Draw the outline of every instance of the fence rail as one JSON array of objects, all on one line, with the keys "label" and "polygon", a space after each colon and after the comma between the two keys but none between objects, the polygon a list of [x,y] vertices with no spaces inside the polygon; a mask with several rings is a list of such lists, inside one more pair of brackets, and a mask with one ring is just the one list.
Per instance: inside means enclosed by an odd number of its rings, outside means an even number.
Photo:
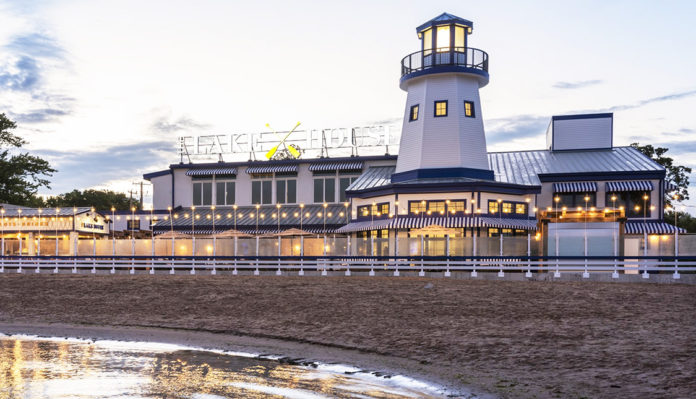
[{"label": "fence rail", "polygon": [[235,275],[240,273],[258,275],[262,272],[275,271],[276,275],[291,274],[303,275],[307,270],[325,275],[338,273],[349,276],[354,272],[363,272],[373,277],[378,270],[398,277],[403,272],[416,272],[422,277],[427,272],[443,273],[444,277],[450,277],[452,272],[468,272],[475,278],[478,272],[497,272],[499,277],[504,277],[505,273],[523,273],[528,277],[540,272],[552,272],[555,277],[560,277],[561,273],[582,273],[583,278],[589,278],[590,273],[611,273],[613,278],[619,278],[619,274],[638,274],[647,279],[653,273],[670,273],[674,279],[679,279],[681,273],[696,273],[696,257],[591,257],[542,257],[538,256],[520,257],[509,256],[495,257],[394,257],[386,256],[366,257],[342,256],[308,257],[283,256],[219,257],[165,256],[160,257],[96,256],[53,257],[49,256],[0,256],[0,273],[84,273],[131,274],[142,273],[157,274],[206,273],[214,275],[220,272]]}]

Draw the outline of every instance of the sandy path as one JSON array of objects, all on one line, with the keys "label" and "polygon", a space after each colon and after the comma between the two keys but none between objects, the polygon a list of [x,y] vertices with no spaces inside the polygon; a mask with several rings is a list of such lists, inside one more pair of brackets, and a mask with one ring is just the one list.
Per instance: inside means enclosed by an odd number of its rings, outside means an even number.
[{"label": "sandy path", "polygon": [[[346,362],[371,367],[381,361],[373,355],[383,355],[382,364],[431,379],[473,386],[510,398],[538,398],[693,397],[696,392],[696,287],[691,285],[623,284],[575,282],[511,282],[405,278],[319,277],[103,276],[1,275],[0,280],[0,323],[52,323],[179,328],[263,339],[280,339],[300,345],[305,342],[321,344],[326,348],[358,349],[360,355]],[[320,361],[333,356],[319,346],[306,356]]]}]

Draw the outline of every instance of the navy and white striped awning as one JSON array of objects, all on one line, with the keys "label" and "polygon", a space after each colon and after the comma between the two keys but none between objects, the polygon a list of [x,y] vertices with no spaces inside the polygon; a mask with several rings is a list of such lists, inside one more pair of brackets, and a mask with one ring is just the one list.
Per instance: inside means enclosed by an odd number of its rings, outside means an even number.
[{"label": "navy and white striped awning", "polygon": [[313,163],[309,165],[309,170],[313,172],[318,171],[338,171],[353,170],[358,171],[362,170],[363,166],[363,161],[345,161],[343,162],[321,162]]},{"label": "navy and white striped awning", "polygon": [[678,228],[668,223],[662,222],[637,222],[629,221],[625,223],[625,234],[629,235],[640,234],[674,234],[677,229],[679,233],[684,233],[687,231],[682,228]]},{"label": "navy and white striped awning", "polygon": [[261,174],[278,173],[297,172],[298,167],[295,163],[294,165],[276,165],[252,166],[247,168],[246,171],[247,174]]},{"label": "navy and white striped awning", "polygon": [[336,230],[337,233],[346,233],[363,231],[376,230],[390,228],[394,222],[394,219],[378,219],[380,220],[369,221],[362,221],[352,222]]},{"label": "navy and white striped awning", "polygon": [[596,182],[566,182],[562,183],[553,183],[554,192],[559,193],[589,192],[594,192],[598,191]]},{"label": "navy and white striped awning", "polygon": [[530,219],[499,218],[491,217],[456,216],[450,217],[421,217],[405,216],[396,218],[375,220],[376,221],[362,221],[352,222],[338,229],[337,233],[344,233],[383,229],[414,229],[423,228],[431,225],[435,225],[447,228],[476,228],[480,227],[503,228],[508,228],[530,230],[536,230],[536,220]]},{"label": "navy and white striped awning", "polygon": [[678,186],[672,182],[665,182],[665,192],[670,192],[675,191],[679,189],[679,186]]},{"label": "navy and white striped awning", "polygon": [[190,169],[186,171],[186,176],[201,176],[224,175],[236,175],[237,169],[233,167],[228,167],[226,168],[217,168],[195,169]]},{"label": "navy and white striped awning", "polygon": [[645,192],[653,190],[653,186],[652,182],[648,181],[617,181],[613,182],[606,182],[606,192],[617,192],[638,191]]}]

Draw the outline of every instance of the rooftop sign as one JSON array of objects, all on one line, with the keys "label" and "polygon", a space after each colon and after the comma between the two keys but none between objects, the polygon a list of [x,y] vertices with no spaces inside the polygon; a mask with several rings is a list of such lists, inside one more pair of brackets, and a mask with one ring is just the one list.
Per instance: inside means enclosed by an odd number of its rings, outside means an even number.
[{"label": "rooftop sign", "polygon": [[[314,129],[276,132],[239,133],[219,135],[179,136],[177,152],[182,162],[196,160],[238,161],[247,159],[258,160],[266,159],[266,155],[275,147],[277,147],[272,159],[296,158],[315,158],[323,156],[339,157],[345,156],[394,154],[398,153],[401,131],[393,125],[377,125],[371,126],[348,128]],[[279,136],[283,137],[287,135],[282,147],[278,147]]]}]

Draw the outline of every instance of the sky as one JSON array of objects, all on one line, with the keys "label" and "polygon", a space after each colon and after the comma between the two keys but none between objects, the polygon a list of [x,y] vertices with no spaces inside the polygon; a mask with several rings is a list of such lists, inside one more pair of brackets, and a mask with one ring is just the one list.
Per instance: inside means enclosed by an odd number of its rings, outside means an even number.
[{"label": "sky", "polygon": [[[677,164],[693,167],[692,185],[696,186],[696,27],[692,24],[696,3],[692,1],[387,1],[196,1],[0,0],[0,110],[18,123],[17,133],[29,141],[26,149],[49,160],[58,171],[51,179],[51,189],[41,189],[40,194],[57,194],[75,189],[104,188],[125,192],[135,188],[144,173],[161,170],[178,161],[175,142],[178,135],[221,134],[264,131],[266,122],[283,130],[300,121],[311,127],[350,127],[386,122],[401,124],[407,94],[398,88],[400,59],[419,48],[415,27],[445,11],[475,23],[469,45],[489,53],[490,83],[480,91],[489,152],[545,148],[544,132],[552,115],[597,112],[614,112],[614,145],[627,145],[633,142],[668,147]],[[684,209],[696,215],[696,188]]]}]

